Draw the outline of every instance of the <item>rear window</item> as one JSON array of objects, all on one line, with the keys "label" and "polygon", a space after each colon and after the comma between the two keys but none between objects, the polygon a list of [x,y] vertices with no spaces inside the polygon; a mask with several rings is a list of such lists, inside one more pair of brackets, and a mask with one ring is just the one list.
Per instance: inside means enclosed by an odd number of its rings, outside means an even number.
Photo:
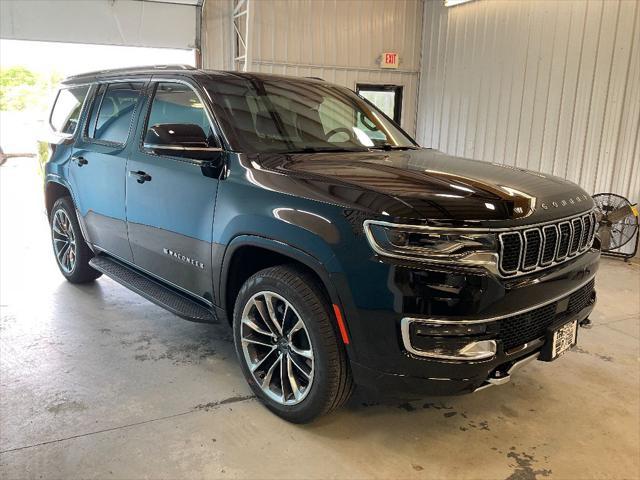
[{"label": "rear window", "polygon": [[87,127],[87,137],[93,139],[110,143],[125,144],[128,138],[134,112],[139,98],[144,87],[144,82],[126,82],[124,83],[104,84],[100,85],[94,99]]},{"label": "rear window", "polygon": [[57,132],[65,134],[73,134],[77,127],[82,106],[89,90],[89,85],[61,89],[58,94],[51,113],[50,120],[51,127]]}]

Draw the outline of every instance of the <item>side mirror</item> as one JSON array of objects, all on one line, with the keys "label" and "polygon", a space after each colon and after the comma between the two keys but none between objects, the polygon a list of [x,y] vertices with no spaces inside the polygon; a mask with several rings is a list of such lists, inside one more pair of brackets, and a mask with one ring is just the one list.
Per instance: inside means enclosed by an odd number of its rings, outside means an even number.
[{"label": "side mirror", "polygon": [[157,124],[150,127],[147,131],[144,141],[144,148],[152,150],[156,153],[161,154],[193,158],[198,159],[205,159],[207,153],[217,152],[221,152],[222,148],[209,146],[209,141],[204,131],[199,125],[193,124]]}]

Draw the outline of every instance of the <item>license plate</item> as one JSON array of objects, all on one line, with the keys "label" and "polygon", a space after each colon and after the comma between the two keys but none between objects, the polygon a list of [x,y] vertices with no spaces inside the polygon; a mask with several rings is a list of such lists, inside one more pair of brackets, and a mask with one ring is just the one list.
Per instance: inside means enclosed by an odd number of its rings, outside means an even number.
[{"label": "license plate", "polygon": [[577,320],[574,320],[558,327],[558,328],[553,331],[551,350],[551,358],[552,360],[563,354],[577,343]]}]

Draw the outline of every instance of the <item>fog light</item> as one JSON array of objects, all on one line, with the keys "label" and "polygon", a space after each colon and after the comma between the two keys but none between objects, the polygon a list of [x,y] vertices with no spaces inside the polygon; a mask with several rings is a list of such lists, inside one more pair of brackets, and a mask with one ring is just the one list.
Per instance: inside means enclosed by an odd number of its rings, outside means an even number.
[{"label": "fog light", "polygon": [[444,360],[473,361],[488,359],[494,357],[497,351],[497,345],[495,340],[473,338],[474,335],[487,335],[487,324],[429,323],[423,319],[402,318],[401,329],[403,343],[406,350],[411,353],[418,356]]},{"label": "fog light", "polygon": [[496,353],[497,348],[495,340],[482,340],[480,341],[474,341],[461,346],[456,344],[448,345],[442,341],[432,347],[434,348],[416,350],[414,353],[421,356],[446,360],[455,360],[466,361],[487,359],[493,357]]},{"label": "fog light", "polygon": [[464,360],[478,360],[490,358],[494,356],[497,350],[496,342],[493,340],[483,340],[481,341],[472,342],[459,349],[444,349],[440,348],[432,352],[424,352],[427,353],[431,353],[439,356],[439,358],[444,358]]}]

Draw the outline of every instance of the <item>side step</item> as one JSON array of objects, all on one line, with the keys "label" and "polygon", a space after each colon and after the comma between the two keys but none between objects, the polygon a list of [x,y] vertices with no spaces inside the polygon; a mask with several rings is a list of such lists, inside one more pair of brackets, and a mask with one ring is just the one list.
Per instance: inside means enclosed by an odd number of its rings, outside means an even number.
[{"label": "side step", "polygon": [[217,320],[212,310],[204,305],[144,274],[139,272],[119,261],[104,255],[97,255],[89,261],[90,266],[143,297],[178,316],[190,321],[208,323],[215,323]]}]

